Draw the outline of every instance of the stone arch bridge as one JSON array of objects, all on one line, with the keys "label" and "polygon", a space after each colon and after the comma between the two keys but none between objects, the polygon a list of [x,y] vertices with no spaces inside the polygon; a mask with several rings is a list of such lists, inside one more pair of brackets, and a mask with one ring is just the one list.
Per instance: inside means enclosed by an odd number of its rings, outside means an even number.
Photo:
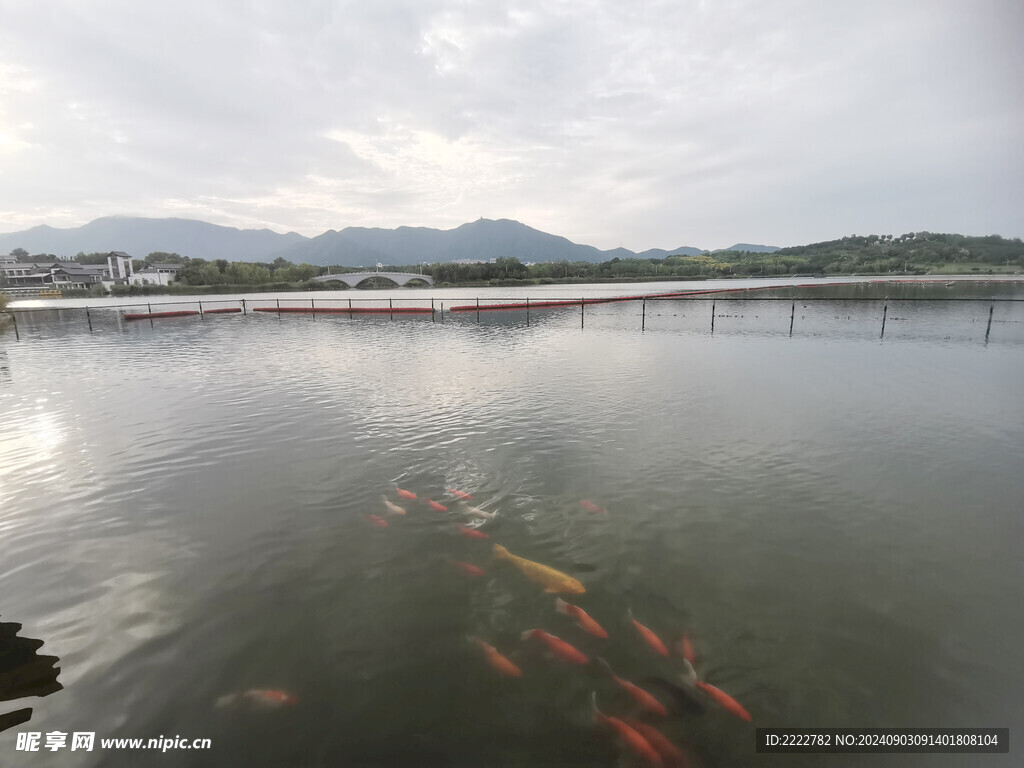
[{"label": "stone arch bridge", "polygon": [[372,278],[383,278],[393,282],[399,287],[403,287],[408,283],[416,280],[424,282],[428,285],[433,285],[434,281],[430,276],[422,274],[375,271],[355,272],[340,274],[329,274],[313,278],[314,281],[325,283],[333,281],[340,282],[351,288],[357,287],[363,282]]}]

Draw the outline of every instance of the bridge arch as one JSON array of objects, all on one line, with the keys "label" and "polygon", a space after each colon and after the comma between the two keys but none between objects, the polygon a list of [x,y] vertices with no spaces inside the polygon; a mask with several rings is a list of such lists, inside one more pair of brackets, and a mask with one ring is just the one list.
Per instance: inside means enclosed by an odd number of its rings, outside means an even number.
[{"label": "bridge arch", "polygon": [[317,283],[339,282],[351,288],[355,288],[367,280],[374,278],[381,278],[391,281],[398,287],[403,287],[412,281],[420,281],[431,286],[435,283],[429,275],[411,273],[366,271],[368,272],[360,272],[324,275],[312,279]]}]

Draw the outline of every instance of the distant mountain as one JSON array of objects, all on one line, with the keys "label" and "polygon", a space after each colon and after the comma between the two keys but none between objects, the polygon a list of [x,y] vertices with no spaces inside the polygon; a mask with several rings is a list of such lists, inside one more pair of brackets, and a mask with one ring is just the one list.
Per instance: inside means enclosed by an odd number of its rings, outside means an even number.
[{"label": "distant mountain", "polygon": [[[310,239],[294,232],[283,235],[267,230],[240,230],[195,220],[107,217],[76,228],[58,229],[43,225],[17,233],[0,234],[0,254],[22,247],[31,254],[49,254],[72,259],[76,254],[120,250],[142,260],[152,252],[175,252],[184,257],[235,261],[268,262],[280,256],[294,263],[346,266],[409,265],[470,259],[516,258],[523,262],[568,261],[600,262],[615,259],[637,258],[638,254],[624,248],[602,251],[592,246],[576,244],[563,237],[545,233],[515,221],[480,219],[446,231],[416,226],[393,229],[350,227],[339,231],[331,230]],[[682,247],[672,250],[652,249],[639,254],[639,258],[661,258],[672,254],[697,255],[703,251],[693,247]]]},{"label": "distant mountain", "polygon": [[351,227],[340,231],[331,230],[308,241],[296,244],[278,254],[293,262],[321,265],[372,266],[377,263],[400,265],[454,261],[468,259],[516,258],[523,262],[556,261],[560,260],[598,262],[618,256],[622,258],[634,257],[633,252],[622,249],[603,251],[591,246],[575,244],[563,237],[548,234],[515,221],[481,219],[450,230],[404,227],[393,229],[372,229]]},{"label": "distant mountain", "polygon": [[735,251],[759,253],[773,253],[781,249],[778,247],[744,243],[738,243],[724,249],[716,249],[713,253],[724,251]]},{"label": "distant mountain", "polygon": [[20,232],[0,235],[0,252],[5,254],[16,248],[23,248],[31,254],[42,253],[71,258],[80,252],[90,253],[119,250],[141,260],[154,251],[175,252],[183,256],[210,260],[220,258],[232,261],[265,261],[275,253],[307,239],[298,233],[279,234],[269,230],[241,230],[188,219],[166,218],[105,217],[76,228],[58,229],[44,225]]},{"label": "distant mountain", "polygon": [[636,254],[636,258],[647,259],[662,259],[671,255],[694,256],[701,254],[703,250],[694,247],[684,246],[672,250],[654,249],[650,249]]}]

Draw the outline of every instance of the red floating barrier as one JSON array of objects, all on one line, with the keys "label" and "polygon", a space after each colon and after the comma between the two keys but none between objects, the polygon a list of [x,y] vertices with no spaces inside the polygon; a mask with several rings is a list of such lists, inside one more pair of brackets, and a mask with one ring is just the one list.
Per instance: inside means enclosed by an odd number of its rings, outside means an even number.
[{"label": "red floating barrier", "polygon": [[356,308],[318,307],[314,308],[308,307],[253,307],[254,312],[288,313],[325,314],[331,313],[336,314],[430,314],[435,311],[431,308],[408,307],[404,308],[372,307]]},{"label": "red floating barrier", "polygon": [[162,318],[193,316],[199,315],[199,311],[171,311],[167,312],[126,314],[122,317],[126,320],[155,319]]},{"label": "red floating barrier", "polygon": [[218,314],[237,313],[241,313],[242,310],[239,308],[220,308],[218,309],[208,309],[204,310],[204,314]]}]

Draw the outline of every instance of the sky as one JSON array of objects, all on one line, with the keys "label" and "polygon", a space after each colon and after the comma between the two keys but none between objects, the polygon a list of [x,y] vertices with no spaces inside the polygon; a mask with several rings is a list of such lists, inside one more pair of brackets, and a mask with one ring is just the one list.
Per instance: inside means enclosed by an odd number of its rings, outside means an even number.
[{"label": "sky", "polygon": [[752,0],[589,0],[447,0],[263,1],[0,0],[0,232],[14,232],[41,224],[70,228],[107,215],[192,218],[229,226],[314,235],[349,226],[451,228],[479,218],[508,218],[598,248],[720,248],[739,242],[786,246],[857,235],[923,231],[1024,236],[1024,4],[1017,0]]}]

